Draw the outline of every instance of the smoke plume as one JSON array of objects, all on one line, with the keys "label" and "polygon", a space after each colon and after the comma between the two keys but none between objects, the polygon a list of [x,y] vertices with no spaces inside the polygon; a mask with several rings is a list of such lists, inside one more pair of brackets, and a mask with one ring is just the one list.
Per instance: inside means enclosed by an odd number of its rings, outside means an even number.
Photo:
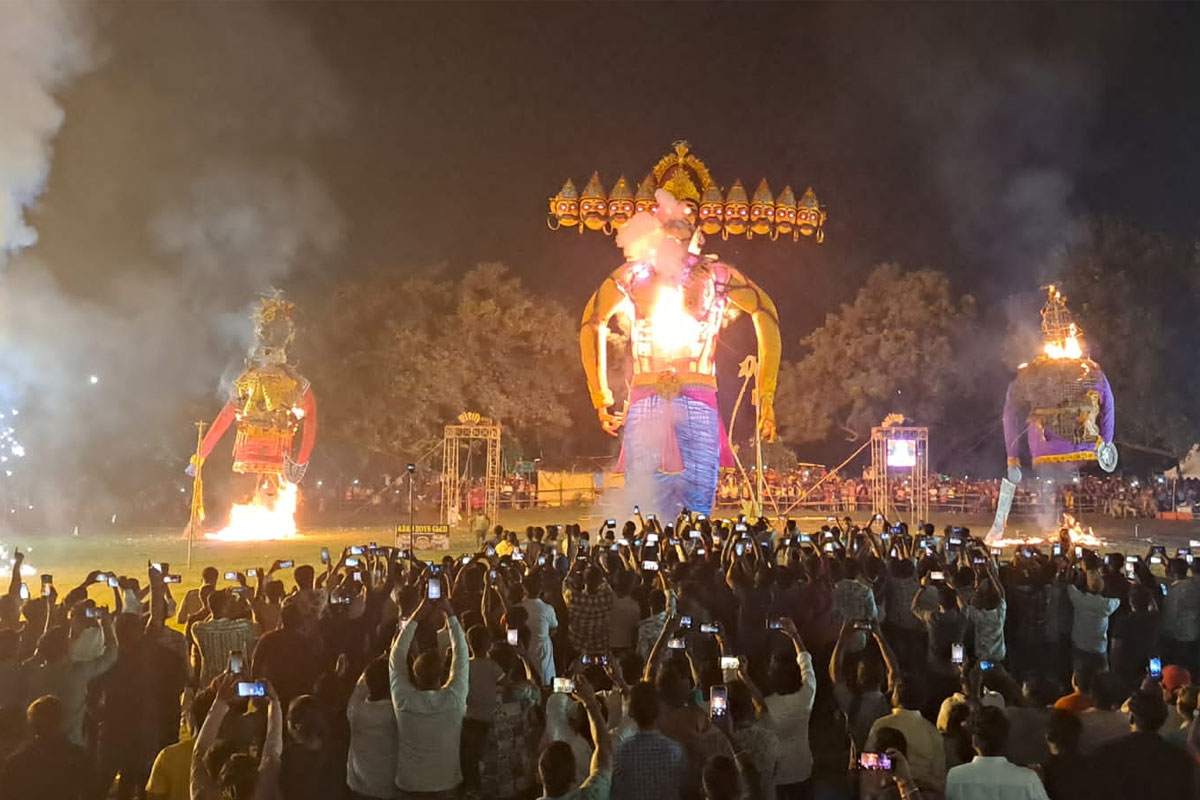
[{"label": "smoke plume", "polygon": [[13,0],[3,6],[3,22],[0,26],[0,219],[0,267],[8,252],[34,244],[38,235],[25,219],[25,210],[41,195],[49,169],[52,141],[63,122],[64,114],[53,93],[89,67],[90,47],[76,14],[82,6],[56,0]]}]

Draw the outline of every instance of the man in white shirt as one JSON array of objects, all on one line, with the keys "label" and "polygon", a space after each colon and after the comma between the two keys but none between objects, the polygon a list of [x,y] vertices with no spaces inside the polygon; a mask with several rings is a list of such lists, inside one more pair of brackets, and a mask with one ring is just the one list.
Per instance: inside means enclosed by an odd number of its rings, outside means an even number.
[{"label": "man in white shirt", "polygon": [[347,708],[350,736],[347,760],[347,786],[357,796],[365,798],[392,798],[395,792],[395,769],[397,749],[396,717],[389,690],[389,667],[385,660],[379,658],[369,663],[352,692]]},{"label": "man in white shirt", "polygon": [[[460,623],[447,598],[436,601],[423,600],[410,619],[403,622],[389,657],[391,696],[397,722],[398,754],[396,761],[395,780],[400,800],[419,797],[423,800],[450,800],[457,797],[462,778],[460,759],[460,742],[469,685],[469,667],[467,643]],[[451,634],[452,658],[450,677],[444,685],[439,685],[443,659],[438,652],[424,652],[413,662],[413,675],[410,681],[407,658],[420,619],[434,613],[442,615]]]},{"label": "man in white shirt", "polygon": [[525,597],[520,604],[528,613],[527,625],[531,633],[531,640],[528,650],[529,658],[544,686],[551,686],[556,673],[551,635],[558,625],[556,613],[553,606],[540,599],[540,581],[537,575],[527,575],[522,582]]},{"label": "man in white shirt", "polygon": [[613,749],[610,735],[605,723],[598,700],[592,688],[583,677],[576,677],[576,697],[583,705],[588,717],[592,738],[596,745],[591,761],[589,774],[580,786],[573,788],[575,775],[575,758],[571,747],[562,741],[552,741],[542,753],[538,764],[540,780],[544,788],[543,800],[609,800],[611,794]]},{"label": "man in white shirt", "polygon": [[923,694],[916,683],[904,679],[896,682],[893,692],[893,709],[890,715],[876,719],[867,737],[867,750],[876,751],[878,732],[884,728],[894,728],[904,735],[907,745],[907,757],[914,779],[922,790],[941,792],[945,784],[946,772],[944,743],[936,727],[923,717],[920,711],[923,701]]},{"label": "man in white shirt", "polygon": [[1105,597],[1099,593],[1103,582],[1099,570],[1089,570],[1087,577],[1088,592],[1082,592],[1074,584],[1068,585],[1068,596],[1074,611],[1071,636],[1076,665],[1092,666],[1097,672],[1108,669],[1107,646],[1107,636],[1109,620],[1120,604],[1119,598]]},{"label": "man in white shirt", "polygon": [[954,767],[948,773],[946,779],[946,800],[1049,800],[1040,778],[1032,770],[1015,765],[1002,755],[1008,738],[1009,724],[1003,710],[987,706],[974,709],[970,723],[974,748],[977,754],[972,762]]}]

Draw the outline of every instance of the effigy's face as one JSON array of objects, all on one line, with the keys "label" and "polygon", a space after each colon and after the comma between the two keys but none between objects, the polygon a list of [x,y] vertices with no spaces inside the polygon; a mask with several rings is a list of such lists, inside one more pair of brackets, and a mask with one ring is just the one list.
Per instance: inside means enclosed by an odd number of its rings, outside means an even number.
[{"label": "effigy's face", "polygon": [[613,228],[619,229],[627,223],[635,211],[635,207],[633,202],[629,200],[618,199],[609,201],[608,206],[608,216]]},{"label": "effigy's face", "polygon": [[635,208],[637,212],[641,212],[654,213],[657,209],[657,202],[652,198],[638,198],[635,202]]},{"label": "effigy's face", "polygon": [[714,235],[720,232],[722,225],[723,213],[724,207],[722,203],[700,203],[698,214],[700,230],[707,235]]},{"label": "effigy's face", "polygon": [[580,202],[580,213],[583,225],[590,230],[597,231],[601,230],[605,224],[605,215],[607,208],[607,203],[603,197],[595,197],[585,196]]},{"label": "effigy's face", "polygon": [[797,210],[797,227],[800,233],[805,236],[811,236],[815,231],[819,223],[819,216],[820,212],[816,209],[810,208],[801,208]]},{"label": "effigy's face", "polygon": [[746,232],[749,220],[749,205],[745,203],[734,202],[726,204],[724,209],[725,229],[729,234],[740,235]]},{"label": "effigy's face", "polygon": [[777,205],[775,208],[775,220],[777,231],[781,234],[787,234],[792,232],[796,224],[797,214],[795,206]]},{"label": "effigy's face", "polygon": [[750,228],[755,234],[765,235],[769,233],[774,220],[774,204],[753,203],[750,209]]},{"label": "effigy's face", "polygon": [[550,200],[550,211],[557,219],[561,225],[570,227],[579,223],[579,201],[572,199],[564,198],[560,196]]}]

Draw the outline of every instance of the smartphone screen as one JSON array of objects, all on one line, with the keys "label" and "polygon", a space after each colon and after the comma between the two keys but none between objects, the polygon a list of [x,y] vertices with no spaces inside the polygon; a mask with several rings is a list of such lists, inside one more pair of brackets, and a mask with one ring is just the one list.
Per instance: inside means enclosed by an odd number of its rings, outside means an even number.
[{"label": "smartphone screen", "polygon": [[553,690],[555,693],[572,694],[575,690],[575,683],[573,679],[562,677],[555,677],[553,680]]},{"label": "smartphone screen", "polygon": [[1162,674],[1162,670],[1161,659],[1157,657],[1151,657],[1149,660],[1148,673],[1151,678],[1161,678]]},{"label": "smartphone screen", "polygon": [[715,635],[719,633],[719,628],[716,624],[708,623],[702,623],[699,627],[699,632],[702,634],[711,635]]},{"label": "smartphone screen", "polygon": [[650,560],[643,560],[643,569],[650,571],[659,571],[659,566],[658,562]]},{"label": "smartphone screen", "polygon": [[859,759],[859,767],[865,770],[880,771],[890,771],[892,768],[892,762],[890,757],[886,753],[866,752],[861,752]]},{"label": "smartphone screen", "polygon": [[30,599],[30,594],[27,583],[22,582],[20,585],[20,599],[25,600]]},{"label": "smartphone screen", "polygon": [[330,555],[329,551],[327,547],[322,547],[320,553],[320,560],[322,564],[330,564]]},{"label": "smartphone screen", "polygon": [[360,567],[361,563],[360,559],[356,558],[346,558],[344,564],[348,567]]},{"label": "smartphone screen", "polygon": [[516,646],[519,644],[519,629],[507,629],[507,640],[509,645]]},{"label": "smartphone screen", "polygon": [[108,586],[111,588],[119,588],[119,579],[115,575],[108,578]]},{"label": "smartphone screen", "polygon": [[951,650],[951,662],[954,664],[960,664],[964,663],[964,645],[961,643],[953,643]]},{"label": "smartphone screen", "polygon": [[667,645],[669,649],[678,650],[686,649],[686,644],[683,638],[673,638],[668,641]]},{"label": "smartphone screen", "polygon": [[723,685],[715,685],[711,687],[710,696],[710,712],[713,719],[725,718],[728,712],[727,699],[727,688]]},{"label": "smartphone screen", "polygon": [[279,563],[280,568],[285,568],[283,569],[291,568],[295,565],[293,560],[284,560]]},{"label": "smartphone screen", "polygon": [[236,674],[243,672],[244,666],[244,656],[242,651],[238,650],[230,651],[229,658],[229,672]]},{"label": "smartphone screen", "polygon": [[979,660],[979,669],[982,671],[988,671],[994,668],[994,663],[990,661],[986,660]]},{"label": "smartphone screen", "polygon": [[226,571],[224,574],[224,579],[228,581],[237,581],[237,573],[233,571]]},{"label": "smartphone screen", "polygon": [[265,684],[261,682],[238,682],[238,697],[262,697],[266,696]]},{"label": "smartphone screen", "polygon": [[430,600],[437,600],[442,598],[442,589],[441,580],[438,578],[430,578],[428,585],[427,595]]},{"label": "smartphone screen", "polygon": [[934,570],[930,572],[929,576],[931,581],[940,582],[945,581],[945,575],[943,571]]},{"label": "smartphone screen", "polygon": [[720,668],[724,670],[727,669],[740,669],[740,663],[737,656],[722,656],[720,659]]},{"label": "smartphone screen", "polygon": [[361,546],[351,546],[349,549],[349,554],[354,556],[363,555],[365,551],[365,548]]}]

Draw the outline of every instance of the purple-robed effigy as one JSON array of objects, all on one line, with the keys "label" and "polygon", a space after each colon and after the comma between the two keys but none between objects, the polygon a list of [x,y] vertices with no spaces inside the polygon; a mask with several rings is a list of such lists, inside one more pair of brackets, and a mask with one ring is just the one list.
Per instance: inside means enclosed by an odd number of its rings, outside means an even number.
[{"label": "purple-robed effigy", "polygon": [[[1096,462],[1100,452],[1113,442],[1115,415],[1114,397],[1109,382],[1097,363],[1087,358],[1056,359],[1043,356],[1021,369],[1008,388],[1003,414],[1003,426],[1009,467],[1019,466],[1019,447],[1022,434],[1026,433],[1033,466],[1060,463]],[[1110,472],[1115,463],[1109,465],[1102,454],[1099,459],[1102,467]]]}]

